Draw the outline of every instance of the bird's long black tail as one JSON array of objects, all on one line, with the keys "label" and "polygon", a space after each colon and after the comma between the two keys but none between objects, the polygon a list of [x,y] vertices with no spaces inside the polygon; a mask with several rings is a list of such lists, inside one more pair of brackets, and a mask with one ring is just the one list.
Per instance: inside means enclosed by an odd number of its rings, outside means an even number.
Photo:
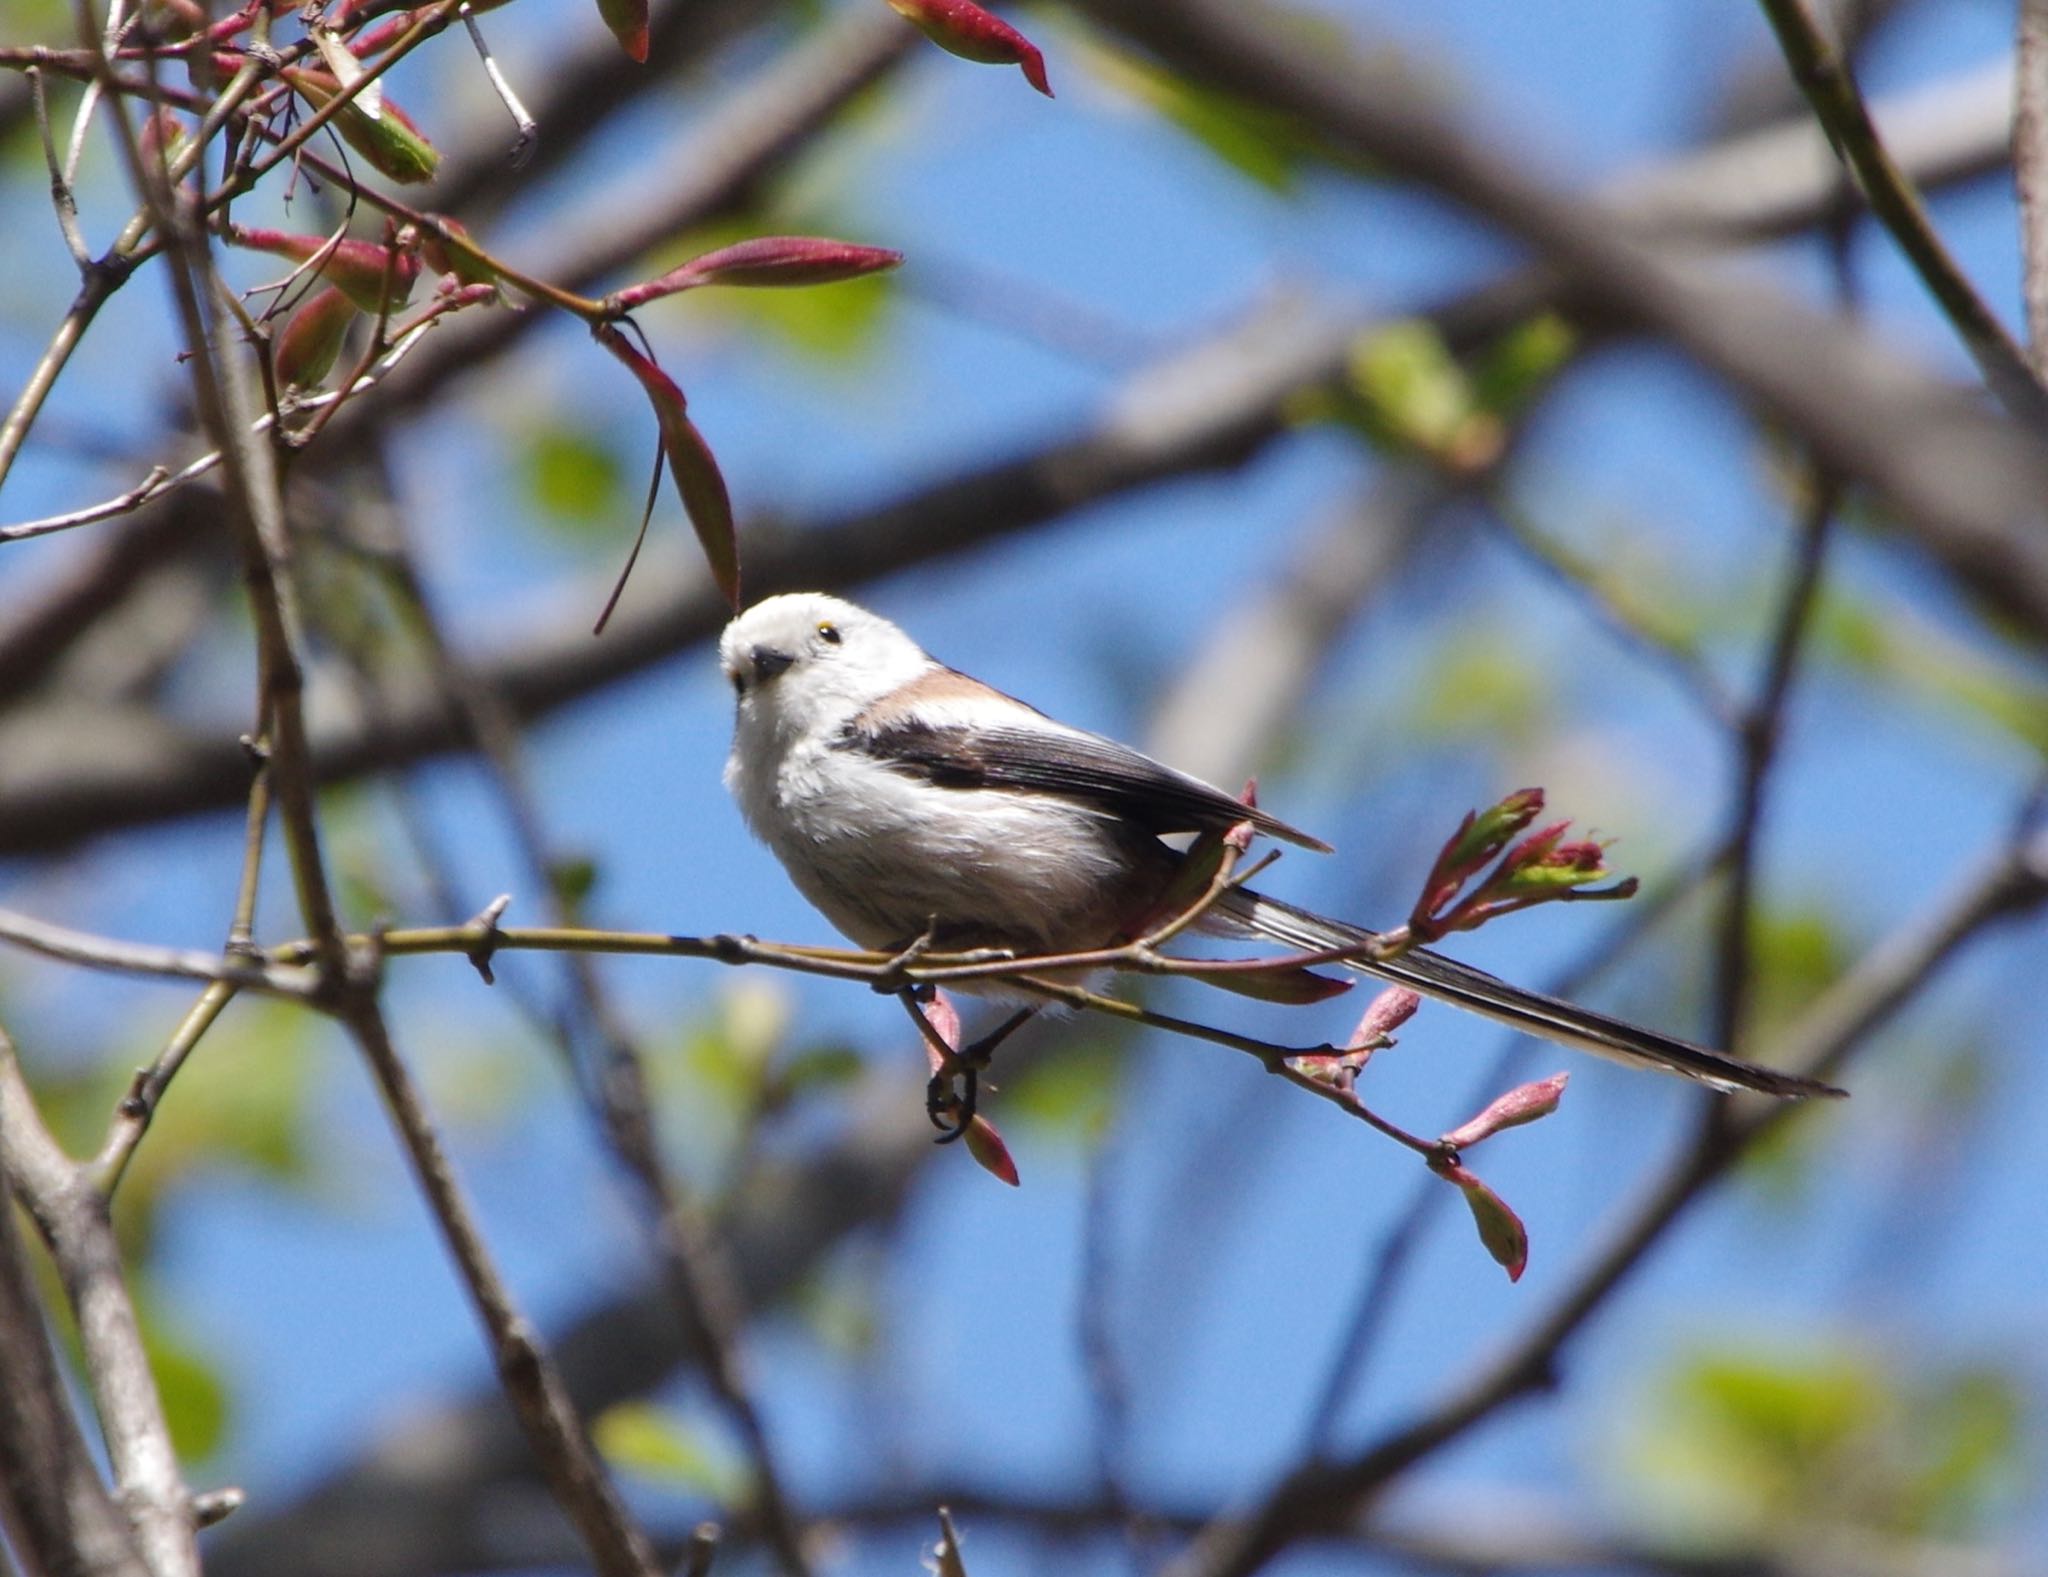
[{"label": "bird's long black tail", "polygon": [[[1751,1091],[1781,1098],[1844,1097],[1847,1092],[1823,1082],[1773,1070],[1537,992],[1526,990],[1428,949],[1413,948],[1385,961],[1360,960],[1350,966],[1531,1034],[1634,1066],[1646,1066],[1687,1077],[1723,1091]],[[1215,912],[1225,923],[1306,953],[1369,942],[1375,933],[1239,888],[1224,895]]]}]

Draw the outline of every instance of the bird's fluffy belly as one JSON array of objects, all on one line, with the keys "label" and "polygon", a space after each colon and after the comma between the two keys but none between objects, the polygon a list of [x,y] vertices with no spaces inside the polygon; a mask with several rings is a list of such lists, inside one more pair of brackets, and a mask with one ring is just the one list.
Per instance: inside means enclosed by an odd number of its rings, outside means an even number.
[{"label": "bird's fluffy belly", "polygon": [[857,769],[851,796],[846,762],[840,761],[828,787],[823,776],[786,762],[775,788],[781,814],[762,829],[801,890],[841,931],[866,948],[900,947],[936,924],[937,939],[947,947],[1006,947],[1023,954],[1067,951],[1111,943],[1129,920],[1133,869],[1164,861],[1158,842],[1064,801],[997,790],[940,787],[908,779],[879,764]]}]

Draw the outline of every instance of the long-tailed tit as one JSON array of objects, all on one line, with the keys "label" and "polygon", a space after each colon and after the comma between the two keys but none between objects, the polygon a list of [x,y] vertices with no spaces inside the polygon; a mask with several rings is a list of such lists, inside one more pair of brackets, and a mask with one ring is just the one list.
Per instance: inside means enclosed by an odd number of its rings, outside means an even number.
[{"label": "long-tailed tit", "polygon": [[[840,930],[865,949],[894,952],[927,935],[938,950],[1005,949],[1023,958],[1114,947],[1154,913],[1183,856],[1162,837],[1251,823],[1261,832],[1317,851],[1329,846],[1264,812],[1110,739],[1070,727],[932,658],[890,621],[822,593],[767,598],[731,621],[720,642],[721,663],[738,695],[736,730],[724,778],[754,832],[773,850],[800,891]],[[1429,950],[1417,949],[1348,965],[1536,1035],[1621,1061],[1683,1075],[1724,1091],[1750,1090],[1784,1098],[1843,1094],[1820,1082],[1772,1070],[1509,983]],[[1368,943],[1374,934],[1238,887],[1204,917],[1205,928],[1261,936],[1295,950],[1319,951]]]}]

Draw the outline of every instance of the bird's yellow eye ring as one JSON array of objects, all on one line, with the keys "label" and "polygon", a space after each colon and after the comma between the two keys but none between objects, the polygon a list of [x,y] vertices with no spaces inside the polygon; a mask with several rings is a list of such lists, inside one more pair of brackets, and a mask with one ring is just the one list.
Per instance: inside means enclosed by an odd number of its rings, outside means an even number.
[{"label": "bird's yellow eye ring", "polygon": [[841,643],[843,638],[841,633],[837,626],[829,622],[823,622],[818,625],[817,632],[820,638],[830,644],[837,645]]}]

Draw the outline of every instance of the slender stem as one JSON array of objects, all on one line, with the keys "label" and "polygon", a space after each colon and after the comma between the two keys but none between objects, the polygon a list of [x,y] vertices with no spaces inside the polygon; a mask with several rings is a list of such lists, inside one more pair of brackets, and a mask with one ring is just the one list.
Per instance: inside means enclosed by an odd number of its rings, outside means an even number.
[{"label": "slender stem", "polygon": [[2048,425],[2048,396],[2025,355],[1965,274],[1935,230],[1909,177],[1893,158],[1879,134],[1850,66],[1803,0],[1759,0],[1795,78],[1839,156],[1852,171],[1873,212],[1893,238],[1977,362],[1991,390],[2013,415],[2036,425]]},{"label": "slender stem", "polygon": [[2048,377],[2048,0],[2019,0],[2016,41],[2016,94],[2012,140],[2013,169],[2021,219],[2022,283],[2032,360],[2037,376]]},{"label": "slender stem", "polygon": [[111,1465],[138,1552],[152,1577],[199,1577],[195,1521],[143,1342],[139,1320],[128,1289],[106,1198],[42,1125],[10,1038],[0,1029],[0,1154],[12,1192],[34,1217],[60,1273],[75,1319],[85,1379],[91,1392]]}]

